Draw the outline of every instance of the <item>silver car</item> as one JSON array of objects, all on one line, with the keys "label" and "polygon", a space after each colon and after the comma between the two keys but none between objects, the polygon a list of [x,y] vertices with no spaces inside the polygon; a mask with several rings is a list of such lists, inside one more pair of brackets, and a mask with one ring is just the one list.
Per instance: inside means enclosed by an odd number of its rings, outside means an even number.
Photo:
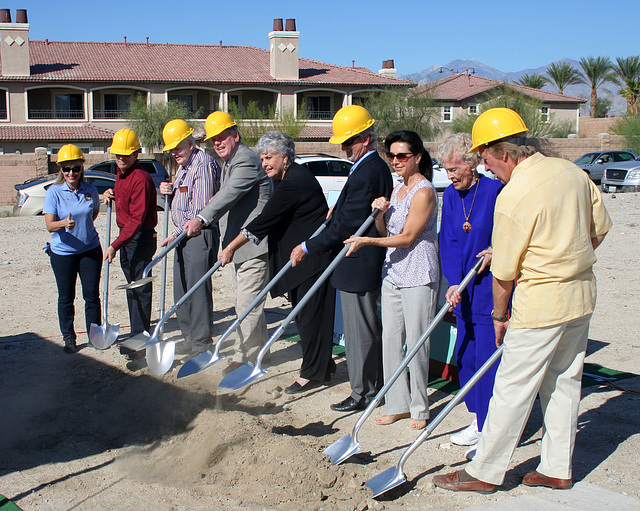
[{"label": "silver car", "polygon": [[601,151],[588,153],[583,155],[574,161],[575,164],[589,174],[590,178],[596,183],[600,183],[606,169],[613,165],[626,161],[630,161],[635,159],[636,155],[627,151]]},{"label": "silver car", "polygon": [[607,168],[601,182],[603,192],[636,192],[640,191],[640,156],[636,160],[618,163]]},{"label": "silver car", "polygon": [[[25,216],[42,215],[45,199],[47,189],[55,183],[58,173],[30,179],[21,184],[13,185],[16,190],[16,203],[13,208],[13,214],[17,216]],[[85,171],[84,176],[86,181],[94,185],[97,189],[100,196],[100,200],[102,200],[102,193],[106,190],[114,187],[116,176],[110,173],[90,171]],[[164,202],[163,196],[158,193],[157,202],[158,210],[163,210]],[[101,211],[106,211],[106,206],[101,204]]]}]

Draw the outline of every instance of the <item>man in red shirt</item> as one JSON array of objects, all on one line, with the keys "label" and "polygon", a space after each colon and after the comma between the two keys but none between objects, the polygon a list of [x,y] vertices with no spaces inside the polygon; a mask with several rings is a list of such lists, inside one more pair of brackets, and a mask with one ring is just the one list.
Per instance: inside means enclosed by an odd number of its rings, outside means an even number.
[{"label": "man in red shirt", "polygon": [[[117,176],[114,188],[106,190],[103,194],[104,201],[115,199],[116,222],[120,230],[119,235],[104,252],[104,258],[112,262],[117,251],[120,250],[120,264],[128,283],[142,278],[143,271],[152,259],[156,250],[157,240],[155,229],[157,223],[156,190],[152,178],[139,164],[137,160],[140,149],[140,142],[135,132],[130,129],[124,128],[115,133],[110,150],[116,157]],[[152,284],[150,283],[138,288],[127,290],[127,297],[131,329],[131,336],[150,330],[151,305],[152,301]]]}]

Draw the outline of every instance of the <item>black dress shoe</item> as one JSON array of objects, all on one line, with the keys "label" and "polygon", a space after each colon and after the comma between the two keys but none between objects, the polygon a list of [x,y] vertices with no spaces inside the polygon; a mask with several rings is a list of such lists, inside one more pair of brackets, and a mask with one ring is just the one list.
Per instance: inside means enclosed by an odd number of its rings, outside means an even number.
[{"label": "black dress shoe", "polygon": [[288,395],[301,393],[321,386],[323,382],[315,380],[309,380],[305,385],[301,385],[296,381],[290,386],[283,391]]},{"label": "black dress shoe", "polygon": [[330,408],[335,411],[344,412],[352,411],[357,410],[361,410],[365,409],[367,405],[366,400],[362,399],[360,400],[356,400],[350,396],[339,403],[331,405]]}]

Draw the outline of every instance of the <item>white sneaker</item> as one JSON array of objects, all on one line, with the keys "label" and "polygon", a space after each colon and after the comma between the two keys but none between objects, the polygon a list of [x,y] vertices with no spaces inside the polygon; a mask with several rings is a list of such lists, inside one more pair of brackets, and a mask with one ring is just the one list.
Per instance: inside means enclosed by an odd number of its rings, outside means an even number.
[{"label": "white sneaker", "polygon": [[480,435],[477,424],[477,417],[467,428],[457,433],[453,434],[450,438],[450,440],[453,444],[463,446],[468,446],[475,445],[479,441]]},{"label": "white sneaker", "polygon": [[476,454],[476,446],[474,445],[467,449],[465,453],[465,457],[467,460],[472,461],[474,458]]}]

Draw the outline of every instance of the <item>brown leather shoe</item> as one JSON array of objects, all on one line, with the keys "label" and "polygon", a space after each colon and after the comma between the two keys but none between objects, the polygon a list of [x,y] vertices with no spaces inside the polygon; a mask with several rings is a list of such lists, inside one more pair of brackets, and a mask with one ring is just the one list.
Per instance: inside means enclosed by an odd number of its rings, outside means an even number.
[{"label": "brown leather shoe", "polygon": [[523,484],[533,487],[540,486],[556,489],[567,489],[571,488],[573,484],[571,479],[562,479],[549,477],[534,470],[523,477]]},{"label": "brown leather shoe", "polygon": [[483,493],[491,493],[495,491],[493,484],[484,482],[472,477],[463,470],[436,476],[432,479],[435,485],[441,488],[454,491],[473,491]]}]

